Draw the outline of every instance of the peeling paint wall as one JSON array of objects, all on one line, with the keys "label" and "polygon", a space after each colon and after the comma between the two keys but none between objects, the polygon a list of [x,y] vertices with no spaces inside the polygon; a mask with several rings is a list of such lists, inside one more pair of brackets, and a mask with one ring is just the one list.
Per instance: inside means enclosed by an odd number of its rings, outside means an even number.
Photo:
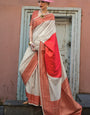
[{"label": "peeling paint wall", "polygon": [[[5,0],[0,0],[0,54],[1,52],[0,57],[0,101],[2,101],[8,99],[12,100],[16,99],[17,86],[18,68],[19,47],[20,37],[20,31],[21,25],[20,27],[21,21],[21,14],[22,6],[38,6],[37,1],[38,0],[11,0],[3,1]],[[54,7],[80,7],[82,10],[82,19],[81,38],[81,46],[80,51],[81,49],[80,58],[80,92],[89,93],[90,93],[90,87],[89,83],[90,79],[89,75],[90,73],[89,66],[90,68],[90,52],[89,54],[90,46],[90,26],[89,28],[90,22],[90,0],[54,0],[56,1],[49,6]]]}]

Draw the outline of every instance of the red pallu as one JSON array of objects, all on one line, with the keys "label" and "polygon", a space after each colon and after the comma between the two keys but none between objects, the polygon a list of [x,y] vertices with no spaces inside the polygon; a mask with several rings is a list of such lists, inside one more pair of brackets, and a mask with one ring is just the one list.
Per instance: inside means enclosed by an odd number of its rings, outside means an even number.
[{"label": "red pallu", "polygon": [[45,60],[44,62],[45,56],[44,58],[45,52],[45,46],[41,41],[40,46],[39,54],[40,58],[39,60],[40,60],[39,64],[40,68],[40,80],[41,94],[42,106],[44,115],[81,115],[82,108],[73,98],[71,93],[70,88],[67,77],[64,81],[63,81],[61,89],[61,98],[59,100],[55,101],[51,101],[50,99],[49,84],[46,70],[45,65]]},{"label": "red pallu", "polygon": [[56,33],[55,33],[49,38],[50,39],[46,41],[45,44],[46,48],[45,46],[45,61],[46,69],[48,74],[53,77],[60,78],[61,76],[61,65],[59,52],[57,40],[56,35]]}]

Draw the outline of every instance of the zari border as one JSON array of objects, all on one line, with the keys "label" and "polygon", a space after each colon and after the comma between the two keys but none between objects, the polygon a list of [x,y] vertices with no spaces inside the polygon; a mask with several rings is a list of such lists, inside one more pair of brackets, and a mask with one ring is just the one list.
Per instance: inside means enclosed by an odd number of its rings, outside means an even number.
[{"label": "zari border", "polygon": [[38,63],[38,57],[37,52],[36,52],[28,65],[22,74],[22,78],[25,85],[29,79],[31,75]]}]

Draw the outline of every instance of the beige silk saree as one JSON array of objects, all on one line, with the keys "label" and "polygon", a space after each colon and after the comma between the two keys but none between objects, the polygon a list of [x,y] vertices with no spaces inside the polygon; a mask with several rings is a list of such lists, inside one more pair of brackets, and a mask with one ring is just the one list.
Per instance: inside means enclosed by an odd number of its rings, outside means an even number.
[{"label": "beige silk saree", "polygon": [[31,27],[32,25],[33,37],[33,42],[35,45],[35,47],[36,51],[32,51],[30,46],[27,48],[22,60],[20,64],[19,70],[21,74],[21,76],[25,85],[26,90],[26,94],[29,103],[34,105],[37,106],[39,105],[42,106],[43,114],[46,115],[81,115],[81,113],[82,107],[73,99],[68,81],[68,80],[65,69],[63,63],[62,59],[59,52],[56,34],[55,21],[54,15],[51,13],[46,14],[44,17],[39,16],[39,11],[37,10],[33,12],[32,18],[30,24]]}]

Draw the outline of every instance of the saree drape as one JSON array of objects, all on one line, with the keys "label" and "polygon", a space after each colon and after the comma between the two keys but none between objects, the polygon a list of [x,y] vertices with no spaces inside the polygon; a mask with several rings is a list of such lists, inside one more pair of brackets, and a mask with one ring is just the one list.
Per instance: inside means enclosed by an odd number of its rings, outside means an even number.
[{"label": "saree drape", "polygon": [[49,13],[43,17],[43,18],[38,15],[39,13],[39,11],[37,10],[33,12],[32,19],[31,18],[30,26],[32,26],[33,36],[33,42],[35,45],[35,47],[36,51],[32,51],[30,46],[27,48],[23,58],[20,64],[19,70],[24,83],[26,88],[26,94],[29,103],[34,105],[36,106],[41,105],[43,110],[43,114],[46,115],[81,115],[82,107],[73,99],[68,81],[68,79],[66,73],[60,53],[58,47],[57,39],[56,35],[55,20],[54,15],[51,13]]}]

